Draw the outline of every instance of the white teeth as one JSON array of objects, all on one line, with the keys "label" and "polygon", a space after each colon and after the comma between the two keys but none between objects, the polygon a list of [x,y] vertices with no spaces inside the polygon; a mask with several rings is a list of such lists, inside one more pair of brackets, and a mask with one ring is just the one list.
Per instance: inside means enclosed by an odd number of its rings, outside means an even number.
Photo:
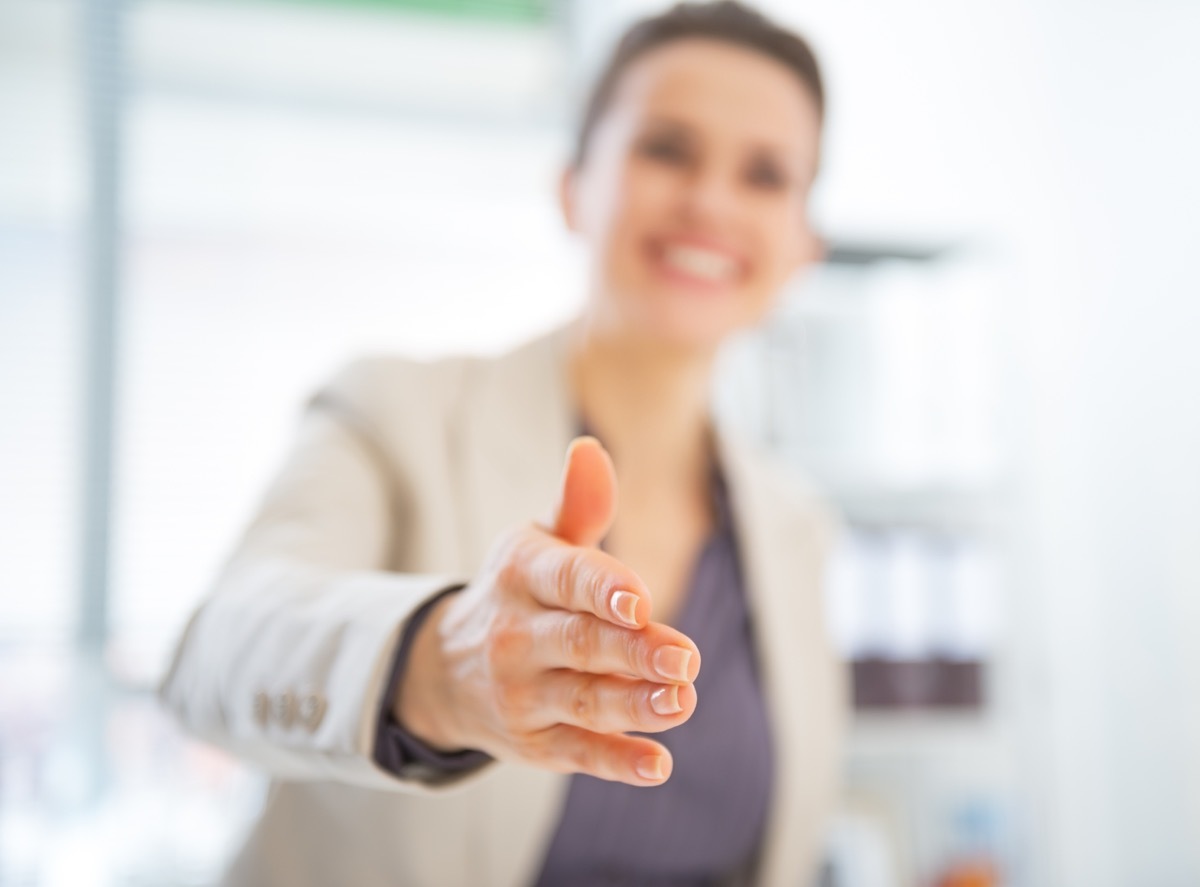
[{"label": "white teeth", "polygon": [[722,281],[732,278],[736,270],[736,262],[726,255],[705,249],[685,246],[670,246],[665,249],[663,254],[665,262],[690,275],[714,281]]}]

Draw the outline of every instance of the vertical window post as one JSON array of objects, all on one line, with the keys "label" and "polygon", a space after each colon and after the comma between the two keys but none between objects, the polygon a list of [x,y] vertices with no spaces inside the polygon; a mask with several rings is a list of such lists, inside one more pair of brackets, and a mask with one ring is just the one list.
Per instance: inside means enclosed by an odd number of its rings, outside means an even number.
[{"label": "vertical window post", "polygon": [[81,563],[78,638],[85,650],[100,652],[108,634],[112,502],[121,247],[120,204],[121,111],[123,102],[122,0],[83,0],[82,37],[86,130],[87,202],[85,228],[85,278],[83,282],[83,407],[82,524],[80,529]]}]

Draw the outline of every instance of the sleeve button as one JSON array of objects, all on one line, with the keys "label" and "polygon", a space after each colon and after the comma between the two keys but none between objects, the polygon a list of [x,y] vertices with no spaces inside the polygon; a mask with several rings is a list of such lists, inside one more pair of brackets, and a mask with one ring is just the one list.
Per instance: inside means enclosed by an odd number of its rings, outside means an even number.
[{"label": "sleeve button", "polygon": [[310,733],[315,731],[319,725],[325,712],[326,704],[324,697],[320,694],[314,692],[306,695],[300,703],[299,710],[299,716],[302,723]]},{"label": "sleeve button", "polygon": [[296,713],[296,703],[293,695],[289,692],[284,692],[275,697],[273,708],[274,720],[285,728],[290,728],[294,724]]},{"label": "sleeve button", "polygon": [[253,712],[255,720],[261,728],[265,728],[268,724],[270,719],[270,701],[268,696],[265,692],[259,691],[254,695],[253,706]]}]

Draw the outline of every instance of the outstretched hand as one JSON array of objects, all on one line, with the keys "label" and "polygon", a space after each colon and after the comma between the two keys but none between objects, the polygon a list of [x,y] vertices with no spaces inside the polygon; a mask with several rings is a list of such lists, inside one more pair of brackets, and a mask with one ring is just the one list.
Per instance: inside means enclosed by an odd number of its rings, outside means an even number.
[{"label": "outstretched hand", "polygon": [[398,720],[425,742],[442,749],[475,748],[504,760],[518,760],[560,772],[579,772],[636,785],[656,785],[668,779],[673,764],[667,748],[649,738],[624,734],[661,732],[684,722],[695,712],[696,696],[693,684],[700,667],[700,652],[688,637],[666,625],[650,622],[651,595],[636,573],[597,547],[615,520],[617,501],[616,477],[610,457],[596,438],[579,436],[569,446],[557,501],[545,523],[533,521],[506,533],[494,543],[478,576],[463,590],[438,603],[420,630],[393,709]]}]

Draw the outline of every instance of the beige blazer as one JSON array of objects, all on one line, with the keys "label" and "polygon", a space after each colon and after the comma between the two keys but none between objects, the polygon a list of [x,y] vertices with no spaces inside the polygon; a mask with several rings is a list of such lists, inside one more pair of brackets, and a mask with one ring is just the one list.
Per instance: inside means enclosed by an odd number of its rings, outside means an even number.
[{"label": "beige blazer", "polygon": [[[266,770],[273,778],[264,811],[227,876],[228,885],[506,887],[531,884],[540,869],[564,801],[569,777],[508,762],[447,780],[417,770],[402,780],[372,763],[372,749],[386,673],[405,620],[433,593],[473,576],[494,538],[508,527],[549,514],[577,413],[566,381],[565,358],[569,325],[562,325],[497,358],[449,358],[427,363],[391,357],[353,363],[312,400],[290,455],[225,569],[190,621],[159,691],[162,699],[191,732]],[[756,883],[779,886],[812,884],[821,859],[824,830],[837,792],[844,707],[844,678],[826,637],[819,588],[834,525],[801,480],[718,422],[716,443],[728,486],[746,578],[777,757],[775,786]]]}]

